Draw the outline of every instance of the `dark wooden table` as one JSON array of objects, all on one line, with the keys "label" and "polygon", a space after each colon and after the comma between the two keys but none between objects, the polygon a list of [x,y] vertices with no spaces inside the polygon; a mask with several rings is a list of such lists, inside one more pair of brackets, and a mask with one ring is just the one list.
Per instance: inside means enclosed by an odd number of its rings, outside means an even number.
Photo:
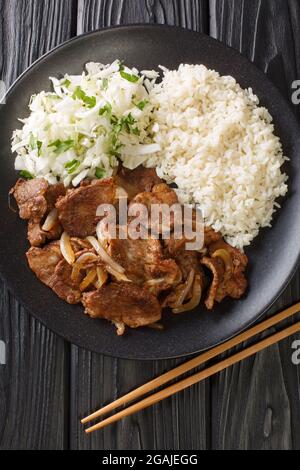
[{"label": "dark wooden table", "polygon": [[[6,289],[5,284],[0,287],[0,338],[7,342],[7,366],[0,366],[0,449],[195,449],[300,449],[300,367],[292,364],[291,338],[211,379],[167,400],[156,406],[91,436],[85,436],[79,424],[79,418],[89,411],[170,368],[180,361],[142,362],[125,361],[97,355],[67,343],[29,316]],[[208,34],[239,50],[268,74],[289,99],[292,81],[300,77],[300,1],[293,0],[0,0],[0,77],[8,86],[36,59],[52,48],[73,36],[106,26],[130,23],[163,23],[181,26]],[[300,299],[299,272],[271,311],[277,310]],[[294,111],[300,116],[300,107]]]}]

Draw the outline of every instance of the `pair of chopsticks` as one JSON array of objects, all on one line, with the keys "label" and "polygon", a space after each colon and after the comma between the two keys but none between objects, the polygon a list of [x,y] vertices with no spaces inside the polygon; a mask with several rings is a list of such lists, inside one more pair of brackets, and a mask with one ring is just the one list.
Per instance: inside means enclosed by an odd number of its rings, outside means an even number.
[{"label": "pair of chopsticks", "polygon": [[[300,311],[300,301],[298,303],[240,334],[234,338],[198,356],[141,386],[85,418],[81,422],[85,424],[137,399],[159,387],[177,378],[183,374],[199,366],[238,345],[269,329]],[[300,322],[298,322],[284,329],[207,368],[166,388],[151,395],[94,425],[85,430],[86,433],[91,433],[107,426],[159,402],[168,397],[220,372],[237,363],[300,331]]]}]

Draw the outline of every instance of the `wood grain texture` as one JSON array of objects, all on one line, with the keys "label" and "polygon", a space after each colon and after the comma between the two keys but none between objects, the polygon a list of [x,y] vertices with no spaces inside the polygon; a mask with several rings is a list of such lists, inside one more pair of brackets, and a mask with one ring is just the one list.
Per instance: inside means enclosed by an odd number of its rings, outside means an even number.
[{"label": "wood grain texture", "polygon": [[[232,368],[212,380],[212,444],[215,449],[300,449],[300,430],[298,418],[300,413],[300,395],[299,367],[294,366],[291,361],[293,339],[291,338],[259,354],[254,358]],[[268,75],[289,99],[292,81],[299,78],[300,58],[299,51],[300,29],[299,21],[300,15],[299,3],[295,0],[269,0],[248,2],[243,0],[210,0],[210,29],[212,35],[243,53]],[[270,312],[274,312],[299,300],[300,276],[298,272],[284,294]],[[294,109],[300,116],[298,108]]]},{"label": "wood grain texture", "polygon": [[122,24],[143,23],[175,25],[198,31],[208,32],[208,1],[204,0],[78,0],[78,34],[107,26]]},{"label": "wood grain texture", "polygon": [[[71,353],[71,394],[71,448],[82,449],[204,449],[209,446],[210,433],[209,426],[209,384],[200,384],[160,404],[90,437],[85,435],[78,420],[92,410],[158,375],[174,366],[179,361],[139,362],[118,360],[90,353],[73,346]],[[207,2],[192,0],[117,0],[79,0],[78,17],[78,33],[88,31],[115,24],[138,23],[163,23],[189,27],[204,32],[207,27]]]},{"label": "wood grain texture", "polygon": [[[246,0],[210,0],[210,34],[216,38],[238,50],[252,61],[262,70],[269,75],[285,96],[290,98],[292,93],[292,80],[300,79],[300,3],[296,0],[254,0],[250,2]],[[300,114],[299,105],[295,110]]]},{"label": "wood grain texture", "polygon": [[179,361],[142,362],[119,360],[97,355],[78,348],[74,346],[72,350],[71,389],[72,396],[71,403],[71,449],[108,449],[113,450],[144,449],[148,450],[193,449],[207,449],[208,426],[209,420],[207,413],[209,409],[209,391],[206,385],[199,384],[183,393],[161,403],[102,431],[88,436],[84,434],[78,418],[84,417],[89,410],[98,409],[101,404],[107,403],[131,390],[141,384],[179,364]]},{"label": "wood grain texture", "polygon": [[[84,434],[78,420],[92,410],[176,365],[181,361],[142,362],[124,361],[96,355],[73,346],[69,347],[25,312],[0,283],[0,338],[7,342],[7,366],[0,366],[0,449],[58,449],[70,447],[74,449],[203,449],[212,447],[218,449],[300,449],[300,369],[291,363],[291,340],[286,341],[227,371],[216,378],[194,387],[116,425],[90,436]],[[73,35],[116,24],[141,23],[160,23],[173,24],[208,33],[239,50],[268,74],[286,96],[291,96],[291,81],[300,77],[300,6],[297,0],[171,0],[0,0],[0,78],[8,85],[31,63],[45,52]],[[298,273],[284,294],[273,308],[273,312],[300,299],[300,277]],[[294,110],[300,115],[300,106]]]},{"label": "wood grain texture", "polygon": [[[7,366],[0,366],[0,449],[60,449],[66,447],[68,418],[65,395],[68,391],[68,362],[69,348],[63,341],[28,315],[13,298],[1,282],[0,289],[0,338],[7,342]],[[0,77],[8,85],[35,60],[47,51],[70,37],[72,25],[72,0],[47,0],[0,0],[0,44],[1,48],[0,59]]]}]

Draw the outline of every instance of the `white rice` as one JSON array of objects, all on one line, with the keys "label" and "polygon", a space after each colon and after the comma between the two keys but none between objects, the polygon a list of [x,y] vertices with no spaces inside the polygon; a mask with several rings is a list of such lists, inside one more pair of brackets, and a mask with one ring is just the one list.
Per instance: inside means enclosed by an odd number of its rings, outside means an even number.
[{"label": "white rice", "polygon": [[151,104],[156,107],[153,117],[154,123],[155,141],[160,145],[161,149],[156,158],[149,158],[147,166],[157,166],[159,175],[170,183],[175,182],[179,188],[178,193],[182,203],[191,202],[199,203],[206,223],[222,233],[230,244],[240,248],[249,245],[261,228],[270,226],[274,212],[280,205],[274,201],[287,193],[287,176],[281,172],[281,167],[286,159],[283,155],[280,140],[274,134],[274,128],[270,114],[265,108],[259,106],[259,100],[250,89],[244,90],[238,85],[233,77],[220,75],[202,65],[182,65],[175,72],[164,69],[164,77],[162,83],[155,86],[150,95]]}]

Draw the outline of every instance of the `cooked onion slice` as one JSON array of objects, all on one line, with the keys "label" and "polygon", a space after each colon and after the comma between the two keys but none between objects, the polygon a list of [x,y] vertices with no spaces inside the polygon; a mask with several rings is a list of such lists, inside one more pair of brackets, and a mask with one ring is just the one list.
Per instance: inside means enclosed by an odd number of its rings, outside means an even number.
[{"label": "cooked onion slice", "polygon": [[132,282],[125,274],[126,273],[120,273],[112,268],[110,267],[112,266],[106,266],[107,271],[113,276],[115,277],[117,281]]},{"label": "cooked onion slice", "polygon": [[117,335],[119,336],[123,336],[125,332],[125,324],[123,322],[113,321],[113,323],[117,329]]},{"label": "cooked onion slice", "polygon": [[104,262],[115,271],[116,271],[122,274],[126,271],[116,262],[112,259],[97,240],[95,237],[89,236],[88,238],[87,236],[87,241],[91,244],[96,251]]},{"label": "cooked onion slice", "polygon": [[221,258],[225,266],[226,270],[227,271],[232,270],[232,259],[229,252],[225,249],[218,249],[220,250],[216,250],[212,255],[213,258],[217,258],[217,257]]},{"label": "cooked onion slice", "polygon": [[75,260],[75,254],[72,248],[71,241],[69,235],[65,232],[64,232],[61,237],[60,242],[60,249],[62,254],[64,258],[70,265],[74,264]]},{"label": "cooked onion slice", "polygon": [[151,279],[146,282],[149,286],[154,286],[162,283],[166,280],[163,278],[160,278],[156,279]]},{"label": "cooked onion slice", "polygon": [[176,304],[176,308],[181,306],[186,298],[188,294],[192,288],[195,277],[195,271],[196,270],[192,269],[189,274],[186,282],[182,291],[178,297]]},{"label": "cooked onion slice", "polygon": [[190,301],[186,304],[181,307],[173,309],[173,314],[177,314],[185,312],[192,310],[198,306],[200,302],[202,294],[201,280],[199,275],[196,275],[193,288],[193,295]]},{"label": "cooked onion slice", "polygon": [[42,230],[48,232],[50,232],[58,221],[58,213],[57,209],[53,209],[48,215],[42,227]]},{"label": "cooked onion slice", "polygon": [[80,291],[82,292],[88,288],[95,280],[97,276],[97,270],[95,269],[91,269],[93,270],[90,270],[86,277],[83,280],[80,285]]},{"label": "cooked onion slice", "polygon": [[103,269],[101,267],[97,267],[97,278],[96,287],[97,289],[101,289],[102,286],[107,282],[108,278],[107,272]]},{"label": "cooked onion slice", "polygon": [[76,282],[78,279],[81,270],[87,268],[89,264],[93,263],[98,261],[98,258],[96,254],[92,253],[83,253],[76,261],[73,266],[71,277],[72,281]]}]

